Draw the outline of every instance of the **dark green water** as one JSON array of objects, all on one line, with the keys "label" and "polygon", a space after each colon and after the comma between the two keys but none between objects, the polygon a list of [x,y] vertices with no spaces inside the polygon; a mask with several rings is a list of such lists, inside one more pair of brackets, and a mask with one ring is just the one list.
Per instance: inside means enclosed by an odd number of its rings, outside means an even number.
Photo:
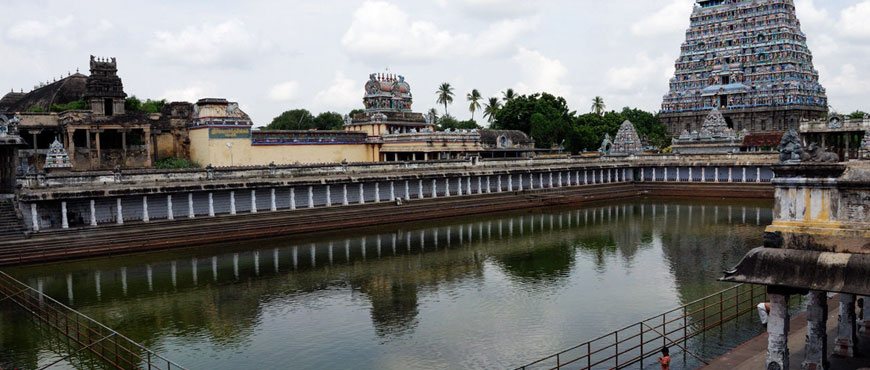
[{"label": "dark green water", "polygon": [[[748,250],[761,244],[763,227],[771,222],[771,202],[745,201],[688,201],[649,199],[578,208],[558,208],[390,226],[274,240],[217,245],[183,250],[6,269],[15,277],[191,369],[427,369],[504,368],[520,365],[728,287],[714,280]],[[9,305],[0,305],[0,363],[34,368],[58,358],[57,350],[27,316]],[[736,323],[736,334],[713,336],[693,343],[698,352],[712,357],[761,331],[751,320]],[[696,367],[691,356],[684,362],[678,355],[674,369]],[[64,362],[58,368],[77,367]]]}]

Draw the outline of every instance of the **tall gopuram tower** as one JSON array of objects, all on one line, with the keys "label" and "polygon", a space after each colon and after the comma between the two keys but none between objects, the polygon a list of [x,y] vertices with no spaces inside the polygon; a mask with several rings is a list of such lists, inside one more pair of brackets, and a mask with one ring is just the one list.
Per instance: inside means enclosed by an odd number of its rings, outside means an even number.
[{"label": "tall gopuram tower", "polygon": [[806,37],[801,31],[793,0],[696,0],[689,29],[675,65],[676,73],[670,81],[670,90],[664,97],[660,116],[672,136],[699,131],[705,118],[713,108],[718,108],[725,117],[728,127],[736,131],[747,130],[752,133],[775,132],[797,129],[802,118],[815,119],[827,113],[827,99],[812,63],[812,56],[806,44]]},{"label": "tall gopuram tower", "polygon": [[90,62],[90,75],[87,79],[86,86],[86,92],[83,97],[89,103],[94,114],[100,116],[106,116],[123,115],[125,112],[125,99],[127,96],[124,91],[121,79],[117,74],[117,65],[116,58],[97,58],[91,55]]},{"label": "tall gopuram tower", "polygon": [[433,119],[420,113],[414,113],[411,109],[413,99],[409,85],[401,75],[372,73],[365,85],[365,91],[363,102],[365,109],[363,113],[358,113],[351,117],[346,117],[345,130],[366,132],[371,136],[378,138],[386,134],[417,132],[425,130],[433,131],[435,127]]}]

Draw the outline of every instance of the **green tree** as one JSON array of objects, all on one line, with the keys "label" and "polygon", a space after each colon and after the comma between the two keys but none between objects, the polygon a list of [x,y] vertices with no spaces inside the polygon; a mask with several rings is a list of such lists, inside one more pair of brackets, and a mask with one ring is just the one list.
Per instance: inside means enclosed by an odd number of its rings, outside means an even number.
[{"label": "green tree", "polygon": [[158,113],[162,112],[163,107],[166,103],[166,99],[160,100],[154,100],[148,99],[144,102],[135,96],[132,96],[125,99],[125,110],[129,112],[135,112]]},{"label": "green tree", "polygon": [[353,118],[355,115],[360,114],[365,112],[365,110],[361,109],[353,109],[348,113],[349,117]]},{"label": "green tree", "polygon": [[142,103],[140,99],[138,99],[135,95],[129,97],[125,99],[125,110],[131,112],[140,111],[142,106]]},{"label": "green tree", "polygon": [[436,92],[437,96],[437,104],[444,104],[445,114],[446,116],[448,114],[447,105],[452,104],[454,95],[453,88],[449,83],[445,82],[441,84]]},{"label": "green tree", "polygon": [[592,100],[592,104],[591,111],[594,113],[599,116],[603,115],[606,108],[606,106],[602,97],[598,96],[597,96]]},{"label": "green tree", "polygon": [[36,105],[33,105],[27,109],[27,112],[32,113],[45,113],[46,111],[45,109],[40,106]]},{"label": "green tree", "polygon": [[80,100],[73,101],[66,104],[55,104],[51,105],[50,110],[52,112],[62,112],[72,110],[86,110],[90,109],[89,104],[83,99],[78,99]]},{"label": "green tree", "polygon": [[427,112],[433,121],[433,122],[437,122],[439,117],[439,115],[436,109],[434,108],[430,108],[428,112]]},{"label": "green tree", "polygon": [[862,119],[865,115],[866,117],[867,113],[859,110],[856,110],[856,111],[850,114],[849,117],[849,118],[856,119]]},{"label": "green tree", "polygon": [[314,122],[315,117],[306,109],[294,109],[292,110],[286,111],[274,118],[270,124],[263,128],[267,130],[307,130],[315,127]]},{"label": "green tree", "polygon": [[477,89],[473,89],[471,93],[467,94],[467,100],[470,104],[469,106],[469,110],[472,114],[472,122],[474,119],[474,115],[477,110],[481,109],[480,99],[481,101],[482,97]]},{"label": "green tree", "polygon": [[344,123],[343,117],[339,113],[333,112],[323,112],[314,118],[313,123],[315,129],[322,130],[342,130]]},{"label": "green tree", "polygon": [[464,129],[468,130],[481,128],[474,120],[460,121],[449,115],[443,115],[438,121],[438,125],[440,130],[452,129],[455,130]]},{"label": "green tree", "polygon": [[507,90],[502,93],[504,102],[508,102],[512,100],[518,96],[512,88],[508,88]]},{"label": "green tree", "polygon": [[484,117],[488,119],[488,122],[492,125],[495,118],[497,114],[501,107],[501,103],[498,98],[494,97],[490,97],[487,102],[484,106]]}]

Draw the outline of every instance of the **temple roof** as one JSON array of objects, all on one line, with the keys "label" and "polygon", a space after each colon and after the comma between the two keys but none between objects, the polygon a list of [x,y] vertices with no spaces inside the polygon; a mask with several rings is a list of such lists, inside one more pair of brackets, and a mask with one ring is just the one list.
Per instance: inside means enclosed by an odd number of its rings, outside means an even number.
[{"label": "temple roof", "polygon": [[[42,86],[27,93],[8,93],[0,102],[0,110],[11,112],[24,112],[33,107],[39,107],[48,112],[53,104],[66,104],[81,99],[85,94],[86,88],[85,88],[88,76],[77,73],[47,85]],[[4,102],[13,102],[7,106]]]},{"label": "temple roof", "polygon": [[485,144],[495,145],[499,137],[503,136],[510,140],[514,145],[533,144],[535,143],[528,135],[521,131],[517,130],[498,130],[484,129],[478,131],[481,137],[481,142]]}]

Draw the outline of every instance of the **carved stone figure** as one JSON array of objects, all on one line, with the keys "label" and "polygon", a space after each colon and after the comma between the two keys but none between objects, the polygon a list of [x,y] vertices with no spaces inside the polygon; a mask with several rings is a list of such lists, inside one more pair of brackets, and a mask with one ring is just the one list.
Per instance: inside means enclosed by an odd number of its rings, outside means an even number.
[{"label": "carved stone figure", "polygon": [[812,143],[807,147],[807,152],[810,157],[810,161],[814,162],[818,162],[831,163],[839,162],[839,156],[835,153],[828,152],[821,147],[816,143]]},{"label": "carved stone figure", "polygon": [[780,153],[780,161],[787,163],[796,163],[806,159],[806,154],[797,132],[793,128],[784,134],[777,149]]}]

